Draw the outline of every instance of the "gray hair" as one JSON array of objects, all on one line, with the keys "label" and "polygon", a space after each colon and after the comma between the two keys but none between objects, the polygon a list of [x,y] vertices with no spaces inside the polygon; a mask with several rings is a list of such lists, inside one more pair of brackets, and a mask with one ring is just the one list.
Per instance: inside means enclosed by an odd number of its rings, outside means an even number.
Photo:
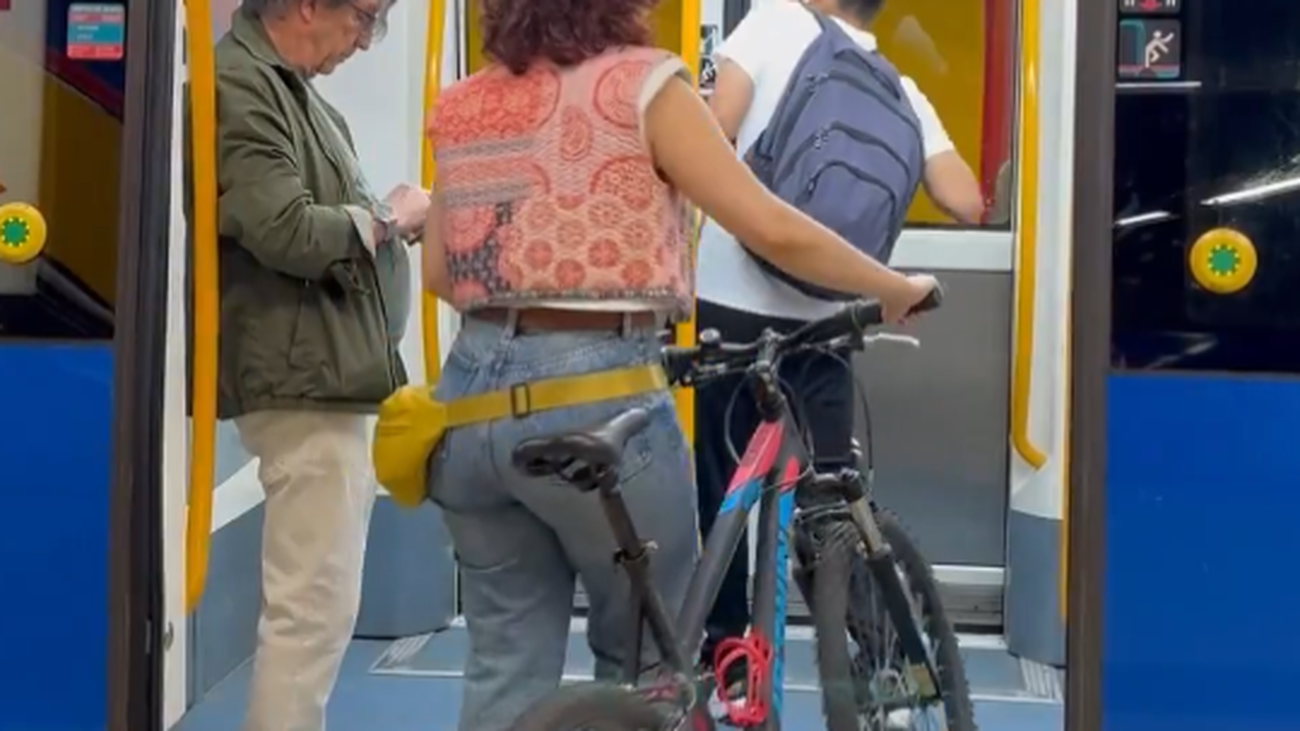
[{"label": "gray hair", "polygon": [[[259,19],[272,18],[281,16],[296,4],[304,0],[242,0],[242,7],[252,16]],[[382,38],[387,32],[387,16],[397,0],[382,0],[375,15],[375,26],[372,31],[376,40]],[[353,0],[319,0],[326,8],[335,9],[352,4]]]},{"label": "gray hair", "polygon": [[[241,4],[252,16],[257,18],[274,17],[281,15],[302,0],[244,0]],[[319,0],[327,7],[333,9],[348,4],[350,0]]]}]

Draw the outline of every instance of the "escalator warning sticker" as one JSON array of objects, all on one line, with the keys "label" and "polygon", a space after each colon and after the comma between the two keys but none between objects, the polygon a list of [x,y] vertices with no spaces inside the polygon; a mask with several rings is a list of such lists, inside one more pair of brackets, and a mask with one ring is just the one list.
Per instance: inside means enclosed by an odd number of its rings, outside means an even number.
[{"label": "escalator warning sticker", "polygon": [[1176,80],[1182,73],[1181,59],[1182,55],[1181,44],[1182,29],[1180,21],[1175,19],[1143,19],[1127,18],[1119,22],[1118,76],[1123,79]]},{"label": "escalator warning sticker", "polygon": [[123,4],[95,4],[73,3],[69,8],[66,55],[70,59],[88,61],[112,62],[122,60],[124,54],[125,32],[125,10]]}]

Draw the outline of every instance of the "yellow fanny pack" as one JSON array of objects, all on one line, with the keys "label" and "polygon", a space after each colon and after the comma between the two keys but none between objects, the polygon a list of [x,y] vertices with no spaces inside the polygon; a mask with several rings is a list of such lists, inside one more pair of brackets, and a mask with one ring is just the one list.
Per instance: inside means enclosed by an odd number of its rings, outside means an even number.
[{"label": "yellow fanny pack", "polygon": [[387,490],[398,505],[410,508],[418,507],[428,496],[427,463],[447,429],[509,417],[517,418],[536,412],[622,398],[667,388],[667,378],[659,365],[646,365],[601,372],[540,380],[508,389],[469,396],[446,403],[435,402],[428,386],[404,386],[380,404],[372,453],[378,483]]}]

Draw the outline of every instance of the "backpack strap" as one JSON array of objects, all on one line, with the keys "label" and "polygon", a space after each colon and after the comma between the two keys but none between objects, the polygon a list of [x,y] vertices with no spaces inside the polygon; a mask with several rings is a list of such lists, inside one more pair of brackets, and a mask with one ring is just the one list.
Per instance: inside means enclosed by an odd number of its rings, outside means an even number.
[{"label": "backpack strap", "polygon": [[821,28],[821,34],[810,42],[794,68],[769,122],[769,126],[755,141],[748,153],[761,157],[771,158],[775,141],[768,132],[773,126],[777,126],[786,115],[788,103],[794,90],[798,87],[804,67],[810,54],[816,45],[828,31],[834,32],[832,28],[842,31],[829,17],[819,11],[800,2],[798,5],[811,14]]},{"label": "backpack strap", "polygon": [[859,43],[847,32],[845,28],[820,11],[805,5],[803,7],[811,13],[818,22],[823,34],[828,33],[833,33],[840,46],[855,49],[865,57],[869,57],[875,61],[873,65],[884,66],[889,73],[884,77],[876,68],[868,69],[896,99],[902,101],[905,95],[897,79],[902,76],[897,70],[878,50],[866,51],[860,47]]}]

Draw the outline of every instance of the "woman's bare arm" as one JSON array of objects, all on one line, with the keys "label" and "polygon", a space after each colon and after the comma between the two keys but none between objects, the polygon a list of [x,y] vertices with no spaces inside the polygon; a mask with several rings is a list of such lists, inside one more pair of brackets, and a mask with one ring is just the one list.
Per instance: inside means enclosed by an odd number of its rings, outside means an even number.
[{"label": "woman's bare arm", "polygon": [[842,238],[771,194],[738,159],[706,104],[683,79],[673,77],[656,96],[646,111],[646,134],[656,166],[686,196],[710,217],[765,259],[794,276],[820,286],[865,297],[907,298],[908,279],[855,249]]}]

